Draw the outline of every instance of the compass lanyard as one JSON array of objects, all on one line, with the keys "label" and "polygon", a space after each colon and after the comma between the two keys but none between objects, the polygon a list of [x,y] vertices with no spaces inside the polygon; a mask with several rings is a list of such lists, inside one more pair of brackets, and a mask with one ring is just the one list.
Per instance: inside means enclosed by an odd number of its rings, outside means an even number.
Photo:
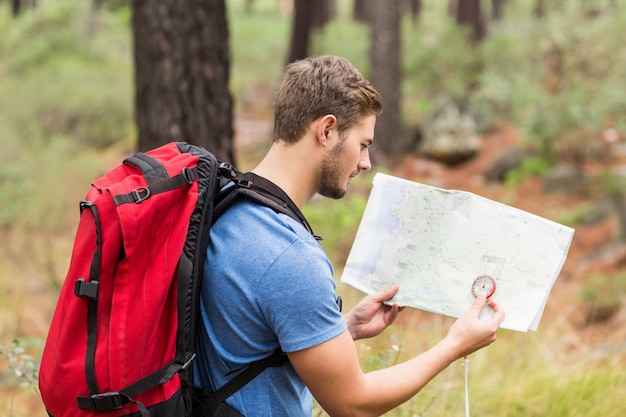
[{"label": "compass lanyard", "polygon": [[464,374],[465,399],[465,417],[470,417],[469,404],[468,380],[468,378],[469,360],[466,355],[463,362]]},{"label": "compass lanyard", "polygon": [[[481,274],[474,279],[471,286],[471,293],[476,298],[480,295],[484,295],[488,299],[492,297],[496,290],[496,281],[492,276],[485,274]],[[465,417],[470,417],[469,404],[468,379],[469,361],[466,355],[463,362],[465,394]]]}]

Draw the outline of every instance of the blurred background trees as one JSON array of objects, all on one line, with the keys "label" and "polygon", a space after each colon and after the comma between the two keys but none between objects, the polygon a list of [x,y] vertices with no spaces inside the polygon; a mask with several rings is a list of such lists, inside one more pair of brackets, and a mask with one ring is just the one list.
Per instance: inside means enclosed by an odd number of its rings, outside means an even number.
[{"label": "blurred background trees", "polygon": [[[307,55],[334,54],[347,57],[382,92],[386,107],[377,124],[374,152],[378,170],[408,169],[417,177],[429,172],[434,182],[464,173],[489,150],[497,161],[478,175],[462,179],[469,188],[478,184],[505,204],[528,203],[528,183],[541,185],[541,202],[561,202],[554,208],[547,204],[540,214],[576,228],[575,246],[593,254],[626,243],[626,94],[626,49],[623,45],[626,5],[611,0],[327,0],[323,2],[286,0],[132,0],[0,0],[0,281],[0,346],[20,337],[26,350],[40,348],[68,261],[80,202],[90,181],[139,148],[144,149],[172,139],[200,143],[244,169],[252,168],[271,141],[271,101],[275,84],[286,62]],[[579,346],[589,334],[586,324],[617,320],[611,331],[598,330],[602,343],[623,333],[626,275],[620,262],[595,277],[576,265],[575,274],[555,293],[557,304],[548,304],[545,334],[517,339],[509,334],[491,350],[488,364],[507,363],[506,371],[474,361],[471,368],[491,395],[483,415],[527,415],[530,408],[542,416],[565,417],[575,408],[582,417],[624,415],[623,403],[609,401],[624,397],[624,374],[613,353],[605,368],[579,354]],[[314,200],[306,214],[324,238],[325,249],[338,267],[343,263],[365,204],[369,177],[353,182],[353,192],[339,204]],[[432,401],[425,393],[425,404],[409,405],[402,415],[455,414],[454,401]],[[8,379],[0,374],[0,404],[12,403],[5,395]],[[448,378],[433,390],[454,397]],[[504,149],[504,137],[513,131],[516,147]],[[429,339],[421,334],[406,345],[420,347]],[[602,238],[588,239],[587,230],[604,230]],[[16,409],[10,415],[39,415],[43,411],[21,412]],[[405,332],[411,339],[415,326]]]},{"label": "blurred background trees", "polygon": [[[348,57],[382,93],[386,107],[376,126],[377,145],[371,154],[378,165],[392,167],[411,151],[452,166],[470,160],[481,150],[479,137],[503,119],[521,129],[525,157],[508,170],[527,170],[544,175],[559,165],[561,174],[569,171],[578,192],[591,185],[616,190],[609,164],[624,137],[626,100],[621,92],[626,66],[619,30],[624,21],[624,8],[612,1],[478,0],[422,1],[326,0],[317,2],[283,0],[137,1],[99,0],[74,4],[67,0],[15,0],[4,2],[2,49],[3,97],[37,97],[37,101],[11,100],[0,121],[15,136],[46,142],[59,135],[88,147],[103,148],[123,139],[143,151],[171,140],[185,140],[211,148],[220,158],[235,162],[234,125],[244,113],[267,112],[274,84],[286,62],[311,55],[332,53]],[[589,182],[585,168],[590,161],[602,161],[608,168]]]},{"label": "blurred background trees", "polygon": [[[380,116],[376,134],[383,139],[373,155],[379,164],[389,165],[397,162],[416,139],[432,139],[433,133],[438,115],[459,112],[457,126],[447,126],[448,130],[468,131],[461,117],[482,106],[481,111],[470,118],[478,131],[487,128],[489,119],[502,118],[523,122],[529,134],[529,143],[546,159],[553,162],[557,152],[579,166],[590,154],[590,144],[579,135],[600,132],[601,124],[616,123],[623,104],[613,93],[593,94],[589,89],[605,89],[607,76],[616,79],[621,68],[606,63],[621,56],[621,49],[602,33],[613,29],[623,13],[616,2],[587,1],[571,2],[540,0],[515,1],[495,0],[451,0],[445,3],[416,0],[385,3],[372,0],[327,0],[314,2],[297,0],[246,0],[244,10],[249,15],[265,14],[271,8],[281,13],[291,32],[279,34],[284,50],[268,52],[270,59],[284,64],[313,54],[330,53],[350,55],[352,49],[361,47],[366,54],[358,57],[355,61],[383,94],[386,111]],[[172,2],[151,0],[139,0],[129,3],[117,0],[94,0],[86,22],[96,22],[108,9],[131,13],[134,60],[134,109],[138,147],[145,150],[170,140],[188,140],[211,148],[223,159],[233,160],[233,93],[231,88],[231,44],[226,0]],[[16,20],[34,19],[39,2],[31,0],[10,0],[11,12]],[[436,144],[440,149],[423,148],[424,153],[434,157],[452,160],[472,157],[472,145],[452,142],[450,153],[459,148],[461,156],[444,156],[444,145]],[[340,25],[356,28],[360,33],[331,33]],[[348,49],[334,50],[331,44],[344,45],[350,37]],[[429,107],[416,110],[416,102]],[[257,44],[260,52],[269,46]],[[594,106],[585,106],[589,101],[598,103]],[[522,82],[532,88],[519,88]],[[413,120],[406,121],[407,114],[412,114]]]},{"label": "blurred background trees", "polygon": [[[525,145],[547,167],[565,163],[581,174],[588,159],[611,157],[604,133],[610,130],[619,139],[623,138],[625,101],[620,89],[624,73],[624,49],[615,33],[623,22],[625,11],[614,2],[606,1],[491,0],[451,0],[447,2],[348,0],[301,1],[257,0],[164,1],[140,0],[129,3],[118,0],[94,0],[89,7],[64,1],[53,7],[49,1],[15,0],[3,3],[10,7],[10,14],[4,17],[5,35],[1,41],[6,89],[17,88],[13,80],[28,80],[28,85],[37,86],[35,64],[61,72],[53,87],[66,97],[64,104],[51,107],[42,103],[49,95],[34,105],[41,123],[27,128],[78,136],[82,143],[105,146],[121,137],[134,138],[137,147],[144,150],[171,140],[185,140],[209,147],[223,159],[234,161],[234,133],[235,113],[258,102],[258,93],[270,101],[271,89],[285,62],[315,54],[333,53],[349,57],[382,93],[386,107],[378,122],[376,134],[380,139],[372,155],[379,165],[391,166],[411,151],[451,164],[463,163],[479,151],[477,136],[493,127],[493,122],[503,119],[522,128]],[[115,53],[107,62],[129,61],[114,49],[131,47],[133,80],[127,72],[107,74],[95,64],[80,76],[95,87],[79,98],[72,72]],[[229,26],[241,24],[228,12],[230,6],[245,13],[242,18],[271,24],[233,41]],[[243,72],[255,73],[256,85],[249,89],[240,82]],[[7,124],[19,130],[20,121],[30,117],[23,113]],[[102,40],[114,26],[118,28],[115,41]],[[128,118],[127,98],[131,91],[133,123]],[[129,88],[116,93],[115,84]],[[244,52],[251,60],[249,65],[242,59]],[[64,67],[63,58],[76,65]],[[130,33],[121,32],[126,24]]]}]

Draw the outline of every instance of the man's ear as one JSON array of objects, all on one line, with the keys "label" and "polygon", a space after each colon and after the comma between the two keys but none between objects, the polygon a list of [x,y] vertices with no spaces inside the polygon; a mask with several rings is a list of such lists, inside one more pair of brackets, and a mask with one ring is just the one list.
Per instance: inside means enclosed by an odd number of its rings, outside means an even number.
[{"label": "man's ear", "polygon": [[317,139],[319,143],[325,146],[331,141],[338,138],[331,137],[332,133],[337,131],[337,121],[336,116],[331,114],[327,114],[319,119],[317,127]]}]

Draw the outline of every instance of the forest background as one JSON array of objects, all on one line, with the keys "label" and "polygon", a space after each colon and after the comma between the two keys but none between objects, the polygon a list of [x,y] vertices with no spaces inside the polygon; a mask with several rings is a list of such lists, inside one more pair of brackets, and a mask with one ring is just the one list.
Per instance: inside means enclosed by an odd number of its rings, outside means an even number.
[{"label": "forest background", "polygon": [[[418,16],[402,16],[398,118],[402,147],[392,161],[373,169],[438,186],[468,190],[576,228],[569,257],[550,297],[537,333],[500,332],[498,342],[470,357],[470,403],[473,414],[483,416],[626,416],[626,275],[624,193],[626,126],[626,49],[623,45],[626,8],[617,1],[506,1],[497,20],[484,1],[484,31],[479,38],[450,13],[448,2],[422,1]],[[138,134],[135,123],[131,9],[125,1],[40,0],[35,8],[23,8],[16,18],[8,2],[0,2],[0,377],[0,417],[46,415],[36,388],[38,362],[67,266],[78,218],[78,205],[91,181],[136,150]],[[292,19],[289,2],[227,0],[231,63],[229,88],[234,99],[233,144],[240,169],[252,168],[271,140],[271,93],[289,54]],[[365,370],[407,359],[435,344],[445,333],[453,320],[408,309],[395,325],[378,338],[357,343]],[[324,245],[340,276],[371,186],[371,174],[359,179],[343,201],[314,200],[305,211],[316,232],[325,237]],[[308,53],[345,55],[368,77],[373,73],[370,49],[373,42],[370,25],[353,19],[351,0],[338,0],[335,18],[312,33]],[[394,416],[463,415],[463,370],[460,362],[452,365],[411,401],[387,415]],[[454,143],[452,155],[443,144],[430,151],[426,144],[444,130]],[[362,295],[339,284],[338,289],[349,309]],[[511,163],[504,155],[516,155]]]}]

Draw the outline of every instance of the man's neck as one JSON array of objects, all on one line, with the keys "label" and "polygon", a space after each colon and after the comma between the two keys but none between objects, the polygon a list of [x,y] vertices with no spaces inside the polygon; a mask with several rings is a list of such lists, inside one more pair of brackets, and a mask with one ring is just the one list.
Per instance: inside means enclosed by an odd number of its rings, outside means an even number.
[{"label": "man's neck", "polygon": [[256,174],[265,178],[277,185],[289,196],[300,209],[310,199],[314,196],[317,191],[317,183],[318,169],[317,159],[314,151],[307,149],[306,143],[300,143],[287,145],[283,142],[279,141],[274,143],[266,155],[256,168],[251,171]]}]

